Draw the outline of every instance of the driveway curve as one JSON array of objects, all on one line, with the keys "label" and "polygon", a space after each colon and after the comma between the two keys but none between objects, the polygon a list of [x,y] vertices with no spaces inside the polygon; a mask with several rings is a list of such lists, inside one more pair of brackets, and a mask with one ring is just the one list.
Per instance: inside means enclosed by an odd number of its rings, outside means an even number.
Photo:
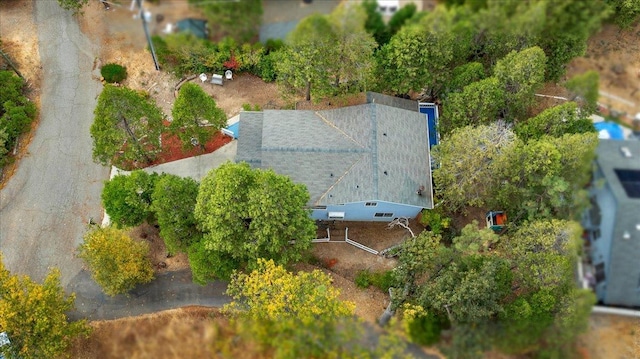
[{"label": "driveway curve", "polygon": [[82,262],[74,256],[75,249],[80,242],[90,218],[101,219],[100,194],[103,180],[108,179],[108,168],[94,164],[91,157],[92,143],[89,132],[97,97],[102,86],[91,77],[95,48],[82,34],[76,21],[70,14],[59,7],[56,1],[34,1],[34,21],[38,27],[38,38],[43,76],[42,80],[40,122],[28,150],[28,154],[22,158],[17,170],[0,194],[0,249],[4,255],[4,261],[8,269],[15,273],[26,274],[38,282],[44,278],[51,267],[60,268],[62,285],[66,287],[69,283],[82,269]]}]

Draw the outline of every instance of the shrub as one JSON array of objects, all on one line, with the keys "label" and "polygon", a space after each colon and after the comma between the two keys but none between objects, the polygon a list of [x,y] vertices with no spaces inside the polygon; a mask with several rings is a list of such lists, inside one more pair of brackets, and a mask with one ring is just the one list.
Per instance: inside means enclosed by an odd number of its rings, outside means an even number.
[{"label": "shrub", "polygon": [[367,288],[372,285],[378,288],[383,291],[387,292],[389,288],[393,287],[395,283],[395,279],[394,275],[392,271],[376,272],[371,272],[368,270],[362,270],[356,275],[355,282],[356,286],[360,288]]},{"label": "shrub", "polygon": [[104,65],[101,69],[101,74],[105,81],[109,83],[119,83],[123,81],[127,76],[126,67],[113,63]]},{"label": "shrub", "polygon": [[436,343],[439,341],[441,332],[447,325],[447,320],[446,320],[431,312],[425,314],[412,319],[409,324],[409,334],[412,341],[418,344],[428,346]]}]

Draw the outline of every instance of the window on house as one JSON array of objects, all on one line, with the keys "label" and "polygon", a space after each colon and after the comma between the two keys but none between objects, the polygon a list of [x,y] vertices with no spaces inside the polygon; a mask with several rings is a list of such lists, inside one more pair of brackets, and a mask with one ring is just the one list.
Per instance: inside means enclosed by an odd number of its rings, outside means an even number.
[{"label": "window on house", "polygon": [[365,205],[366,206],[368,207],[373,206],[377,206],[377,203],[375,202],[366,202]]},{"label": "window on house", "polygon": [[599,283],[605,281],[605,265],[604,263],[600,263],[595,266],[595,272],[596,270],[595,276],[596,282]]},{"label": "window on house", "polygon": [[390,6],[389,8],[389,12],[391,13],[395,13],[397,11],[397,7],[395,6]]},{"label": "window on house", "polygon": [[327,206],[323,205],[319,205],[317,206],[313,206],[312,209],[316,209],[321,210],[327,209]]},{"label": "window on house", "polygon": [[591,231],[591,239],[594,241],[601,237],[601,234],[600,229],[596,229]]},{"label": "window on house", "polygon": [[385,6],[380,6],[379,9],[380,12],[385,13],[387,11],[387,7]]},{"label": "window on house", "polygon": [[386,213],[378,212],[374,214],[374,217],[379,217],[377,218],[384,217],[392,217],[393,215],[393,213]]}]

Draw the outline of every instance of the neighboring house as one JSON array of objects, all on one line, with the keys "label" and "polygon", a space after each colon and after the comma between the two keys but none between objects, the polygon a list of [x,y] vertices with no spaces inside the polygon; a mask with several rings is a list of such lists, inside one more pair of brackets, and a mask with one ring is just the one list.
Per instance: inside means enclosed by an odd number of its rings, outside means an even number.
[{"label": "neighboring house", "polygon": [[305,184],[311,196],[308,206],[312,211],[312,218],[319,220],[386,221],[401,217],[414,218],[424,208],[433,208],[432,188],[427,123],[424,116],[417,112],[417,102],[413,111],[373,102],[366,104],[322,111],[290,110],[266,110],[262,112],[241,112],[236,162],[246,161],[254,168],[271,168],[277,173],[289,176],[295,182]]},{"label": "neighboring house", "polygon": [[195,36],[199,38],[205,39],[209,39],[209,31],[207,26],[207,22],[206,20],[190,18],[186,18],[177,22],[176,25],[177,31],[191,32]]},{"label": "neighboring house", "polygon": [[600,140],[597,150],[597,157],[591,189],[591,207],[584,216],[583,225],[589,241],[590,257],[593,270],[595,291],[599,301],[607,305],[634,307],[640,307],[640,141]]}]

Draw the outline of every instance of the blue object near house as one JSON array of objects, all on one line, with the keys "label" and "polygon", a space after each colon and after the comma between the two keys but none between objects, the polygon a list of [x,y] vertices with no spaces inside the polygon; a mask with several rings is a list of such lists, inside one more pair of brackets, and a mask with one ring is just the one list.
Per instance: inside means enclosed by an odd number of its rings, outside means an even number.
[{"label": "blue object near house", "polygon": [[185,31],[190,32],[196,37],[204,39],[208,39],[209,31],[207,27],[207,21],[205,20],[191,18],[187,18],[177,22],[176,25],[179,31]]},{"label": "blue object near house", "polygon": [[238,139],[239,130],[240,124],[241,123],[237,122],[233,124],[228,126],[227,127],[222,129],[222,132],[226,135],[230,136],[234,139]]},{"label": "blue object near house", "polygon": [[589,272],[590,285],[595,290],[598,300],[606,305],[633,307],[640,307],[640,267],[637,262],[640,257],[640,141],[621,141],[601,140],[598,145],[591,189],[591,208],[584,214],[582,223],[586,238],[590,241],[589,254],[592,265]]},{"label": "blue object near house", "polygon": [[614,122],[602,121],[604,122],[597,122],[593,124],[599,134],[599,138],[601,139],[624,140],[625,138],[623,130],[620,125]]},{"label": "blue object near house", "polygon": [[419,112],[426,115],[428,124],[429,140],[429,144],[430,148],[438,144],[439,142],[439,135],[437,131],[438,117],[438,109],[436,104],[432,103],[419,103]]},{"label": "blue object near house", "polygon": [[236,162],[246,162],[255,168],[269,168],[280,174],[289,176],[294,182],[306,185],[310,195],[308,205],[312,218],[318,220],[389,221],[401,217],[414,218],[425,208],[433,208],[429,147],[427,137],[427,123],[419,112],[376,103],[378,102],[324,111],[268,110],[261,112],[241,112]]}]

